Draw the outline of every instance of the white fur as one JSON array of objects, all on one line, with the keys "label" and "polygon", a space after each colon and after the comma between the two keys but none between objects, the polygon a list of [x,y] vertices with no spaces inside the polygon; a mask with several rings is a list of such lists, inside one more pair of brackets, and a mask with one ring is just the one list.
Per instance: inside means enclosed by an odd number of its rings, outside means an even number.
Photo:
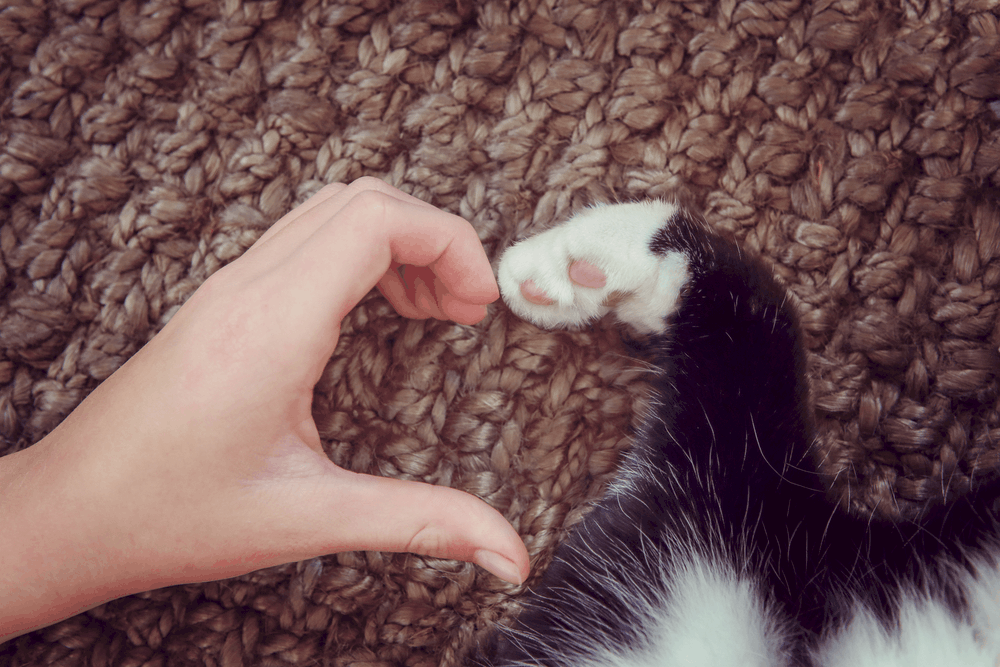
[{"label": "white fur", "polygon": [[885,631],[871,612],[863,607],[856,608],[852,620],[843,630],[826,640],[814,653],[815,664],[822,667],[937,667],[941,666],[982,667],[997,667],[1000,662],[1000,573],[990,565],[982,564],[976,577],[962,574],[969,597],[971,618],[966,622],[957,618],[941,602],[912,591],[904,591],[898,627],[890,634]]},{"label": "white fur", "polygon": [[780,623],[764,605],[754,583],[737,577],[733,572],[702,562],[693,562],[674,574],[671,603],[661,613],[654,643],[639,664],[651,667],[671,665],[697,667],[732,666],[761,667],[785,664],[782,646],[784,638]]},{"label": "white fur", "polygon": [[[559,225],[512,246],[503,254],[498,271],[498,281],[504,300],[516,314],[542,327],[579,326],[605,315],[611,310],[605,303],[608,296],[615,293],[628,295],[615,306],[616,318],[642,332],[648,333],[665,331],[664,318],[674,310],[681,289],[689,277],[687,257],[679,252],[669,252],[664,256],[656,256],[648,249],[654,234],[668,223],[679,210],[675,204],[662,201],[647,201],[635,203],[603,205],[586,209]],[[604,288],[588,288],[577,285],[568,278],[569,267],[574,260],[585,260],[603,271],[607,279]],[[530,279],[556,304],[544,306],[529,303],[521,294],[520,285]]]},{"label": "white fur", "polygon": [[[776,667],[790,664],[783,650],[787,637],[781,618],[763,602],[755,582],[738,576],[727,566],[695,558],[665,576],[666,594],[654,600],[632,598],[635,608],[644,610],[649,619],[643,624],[646,641],[640,646],[593,646],[587,659],[574,662],[582,667]],[[957,619],[943,604],[913,592],[906,593],[901,605],[899,626],[888,634],[871,611],[859,605],[850,623],[840,632],[826,639],[812,654],[816,667],[1000,667],[1000,572],[984,564],[978,578],[968,577],[972,624]]]},{"label": "white fur", "polygon": [[964,667],[991,667],[997,663],[975,639],[972,627],[957,621],[951,613],[939,603],[909,598],[902,605],[899,629],[890,635],[882,628],[877,619],[868,609],[859,608],[849,625],[842,631],[822,644],[814,655],[815,664],[824,667],[934,667],[954,665]]},{"label": "white fur", "polygon": [[[1000,571],[990,564],[980,563],[977,578],[968,577],[968,586],[971,614],[977,640],[988,654],[994,657],[993,665],[1000,665]],[[992,550],[995,558],[997,549],[995,545]]]},{"label": "white fur", "polygon": [[789,664],[783,648],[787,639],[781,621],[761,599],[756,583],[738,576],[727,566],[695,558],[673,570],[669,577],[665,577],[666,592],[661,598],[643,603],[649,616],[644,629],[646,641],[640,646],[603,646],[580,664],[587,667],[777,667]]}]

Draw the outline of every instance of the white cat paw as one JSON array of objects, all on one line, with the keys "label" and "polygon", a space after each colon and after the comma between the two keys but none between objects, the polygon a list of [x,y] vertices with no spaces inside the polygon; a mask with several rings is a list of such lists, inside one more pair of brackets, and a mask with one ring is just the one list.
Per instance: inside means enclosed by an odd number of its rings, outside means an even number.
[{"label": "white cat paw", "polygon": [[681,289],[689,277],[687,256],[678,251],[653,252],[651,244],[656,233],[669,225],[680,209],[677,205],[660,200],[635,203],[604,205],[586,209],[557,226],[514,245],[504,253],[499,266],[498,281],[503,299],[517,315],[545,328],[572,327],[583,325],[613,311],[618,319],[643,333],[663,333],[666,328],[665,318],[675,310]]}]

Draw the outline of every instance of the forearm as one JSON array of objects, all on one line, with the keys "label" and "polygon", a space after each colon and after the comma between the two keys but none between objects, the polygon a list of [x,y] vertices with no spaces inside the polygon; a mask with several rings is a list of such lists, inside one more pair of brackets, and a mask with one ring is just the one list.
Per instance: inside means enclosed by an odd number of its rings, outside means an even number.
[{"label": "forearm", "polygon": [[0,458],[0,535],[4,536],[0,556],[0,642],[61,620],[131,592],[128,560],[122,560],[121,547],[107,529],[108,512],[101,504],[102,489],[76,483],[66,455],[54,442],[60,437],[59,431],[26,450]]}]

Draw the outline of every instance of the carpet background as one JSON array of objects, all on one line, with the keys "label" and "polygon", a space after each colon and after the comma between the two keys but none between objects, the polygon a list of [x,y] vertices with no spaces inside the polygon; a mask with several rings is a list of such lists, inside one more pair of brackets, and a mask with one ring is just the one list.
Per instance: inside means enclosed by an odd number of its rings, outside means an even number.
[{"label": "carpet background", "polygon": [[[771,260],[803,317],[820,432],[835,491],[858,509],[915,512],[928,500],[962,492],[1000,467],[998,288],[1000,284],[1000,2],[996,0],[823,0],[626,2],[609,0],[411,1],[1,0],[0,13],[0,454],[31,446],[157,331],[209,274],[240,255],[274,219],[326,183],[374,175],[472,221],[492,258],[516,237],[543,228],[587,202],[679,194],[699,203],[711,223]],[[479,327],[403,320],[372,294],[345,321],[340,346],[316,390],[315,413],[329,455],[350,469],[456,486],[481,496],[505,513],[524,537],[538,569],[613,471],[643,393],[642,371],[609,325],[578,333],[543,333],[496,306]],[[455,665],[481,631],[513,611],[517,590],[467,565],[407,555],[350,552],[277,568],[227,581],[159,590],[119,600],[0,647],[0,662],[11,665]]]}]

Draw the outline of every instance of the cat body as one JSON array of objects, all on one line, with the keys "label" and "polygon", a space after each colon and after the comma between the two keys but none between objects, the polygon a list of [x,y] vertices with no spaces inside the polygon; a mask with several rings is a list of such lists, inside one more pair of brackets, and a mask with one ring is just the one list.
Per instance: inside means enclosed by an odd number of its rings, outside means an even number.
[{"label": "cat body", "polygon": [[[713,233],[700,218],[674,203],[654,201],[591,207],[558,226],[511,247],[501,260],[498,279],[503,297],[515,313],[544,327],[581,326],[609,312],[641,333],[655,368],[651,406],[617,477],[595,509],[573,529],[512,627],[501,630],[474,660],[487,665],[615,666],[874,665],[997,665],[1000,654],[1000,575],[997,571],[998,526],[986,507],[997,492],[987,487],[954,503],[931,508],[917,523],[850,514],[830,500],[816,461],[802,346],[794,313],[768,270],[732,242]],[[582,268],[586,286],[570,277]]]}]

